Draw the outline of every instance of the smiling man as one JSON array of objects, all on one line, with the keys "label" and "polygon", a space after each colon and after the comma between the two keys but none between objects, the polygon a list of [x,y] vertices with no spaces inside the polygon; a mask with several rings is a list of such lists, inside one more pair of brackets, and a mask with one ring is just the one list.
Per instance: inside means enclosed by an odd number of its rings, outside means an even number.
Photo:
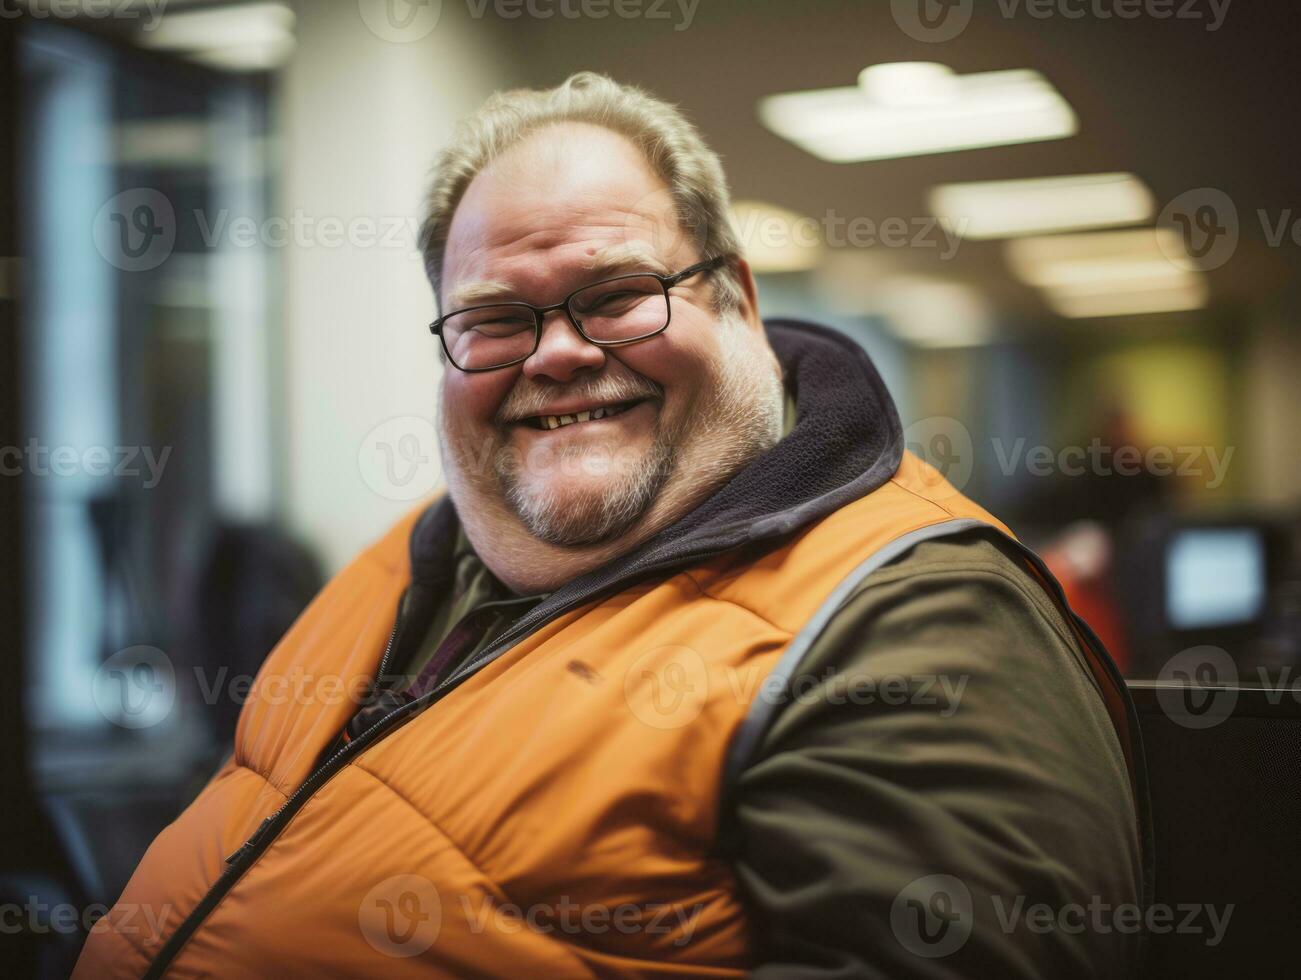
[{"label": "smiling man", "polygon": [[[159,837],[79,963],[80,974],[594,977],[1122,977],[1137,969],[1137,936],[1107,919],[1079,930],[1070,910],[1142,903],[1148,840],[1142,763],[1123,683],[1041,566],[1003,526],[904,449],[898,414],[868,357],[851,339],[811,323],[760,320],[754,282],[731,224],[720,162],[675,108],[601,77],[581,73],[553,91],[502,93],[466,122],[437,164],[421,243],[442,314],[432,325],[443,361],[439,414],[448,493],[414,512],[332,581],[270,656],[243,712],[232,757],[189,809]],[[142,937],[126,928],[140,906],[171,912],[159,934]],[[289,676],[321,679],[308,699],[277,696]],[[1056,929],[1014,913],[1047,906]]]}]

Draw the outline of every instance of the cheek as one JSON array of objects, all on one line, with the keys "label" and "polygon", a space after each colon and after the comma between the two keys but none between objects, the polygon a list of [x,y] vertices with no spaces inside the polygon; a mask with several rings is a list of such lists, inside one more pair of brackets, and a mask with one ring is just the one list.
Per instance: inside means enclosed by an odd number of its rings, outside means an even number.
[{"label": "cheek", "polygon": [[[617,354],[627,367],[661,385],[669,399],[680,397],[684,390],[690,391],[715,373],[717,360],[722,356],[717,341],[716,331],[711,333],[708,326],[687,325],[674,322],[666,332],[646,342],[625,348]],[[675,333],[674,327],[682,328]]]},{"label": "cheek", "polygon": [[448,366],[450,373],[442,386],[441,407],[447,418],[461,428],[490,426],[495,415],[519,372],[510,370],[480,374],[466,374]]}]

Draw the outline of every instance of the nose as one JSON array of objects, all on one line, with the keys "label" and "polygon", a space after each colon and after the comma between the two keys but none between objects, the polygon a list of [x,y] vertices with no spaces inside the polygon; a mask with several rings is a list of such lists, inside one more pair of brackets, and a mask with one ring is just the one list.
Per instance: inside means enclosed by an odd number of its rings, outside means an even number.
[{"label": "nose", "polygon": [[523,373],[532,379],[545,378],[561,383],[569,382],[576,375],[589,370],[599,370],[605,365],[606,354],[602,349],[584,339],[575,328],[563,311],[555,310],[545,316],[537,350],[522,364]]}]

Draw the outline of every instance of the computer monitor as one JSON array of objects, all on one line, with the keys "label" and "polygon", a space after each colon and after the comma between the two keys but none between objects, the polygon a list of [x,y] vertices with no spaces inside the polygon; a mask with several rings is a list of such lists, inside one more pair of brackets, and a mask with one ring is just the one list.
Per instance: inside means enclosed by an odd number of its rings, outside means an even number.
[{"label": "computer monitor", "polygon": [[1166,620],[1170,628],[1176,631],[1229,628],[1245,625],[1258,620],[1265,611],[1268,585],[1266,533],[1260,525],[1250,526],[1184,527],[1173,532],[1166,546],[1164,600]]}]

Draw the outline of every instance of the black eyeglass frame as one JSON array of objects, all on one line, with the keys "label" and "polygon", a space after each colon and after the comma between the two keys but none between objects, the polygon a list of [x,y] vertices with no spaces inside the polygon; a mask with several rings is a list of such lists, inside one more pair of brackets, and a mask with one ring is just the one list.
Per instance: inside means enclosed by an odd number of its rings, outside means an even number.
[{"label": "black eyeglass frame", "polygon": [[[459,309],[438,318],[429,325],[431,334],[437,335],[448,360],[456,369],[466,373],[481,373],[498,370],[524,362],[536,352],[540,343],[545,316],[551,312],[563,311],[567,319],[585,341],[599,347],[617,347],[640,342],[664,332],[671,322],[672,306],[669,291],[688,278],[702,273],[718,271],[728,260],[730,256],[722,255],[695,264],[677,273],[666,275],[649,272],[630,273],[586,284],[571,292],[559,303],[550,306],[540,307],[517,301],[485,304]],[[611,341],[595,340],[585,332],[581,322],[569,306],[572,299],[579,294],[595,287],[627,279],[648,277],[658,280],[662,289],[666,306],[666,321],[658,330],[635,337]],[[514,307],[531,310],[535,318],[534,344],[528,353],[516,359],[489,367],[465,368],[456,363],[442,330],[444,323],[453,316],[496,307]]]}]

